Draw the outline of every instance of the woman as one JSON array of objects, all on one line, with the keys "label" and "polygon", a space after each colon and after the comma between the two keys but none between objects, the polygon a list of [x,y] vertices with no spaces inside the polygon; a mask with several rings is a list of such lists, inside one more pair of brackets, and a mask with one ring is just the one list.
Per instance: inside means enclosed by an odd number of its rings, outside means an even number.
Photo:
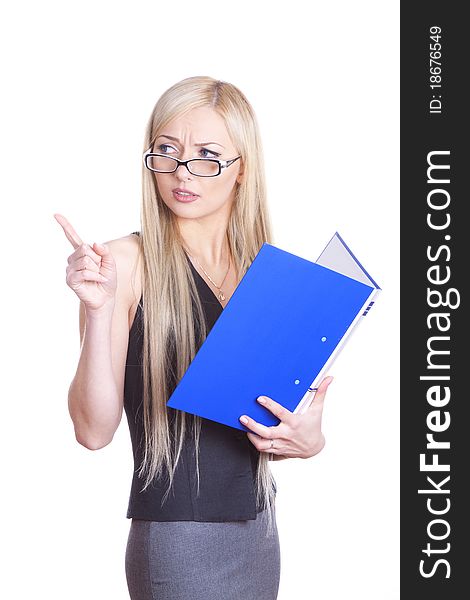
[{"label": "woman", "polygon": [[255,116],[247,98],[233,85],[207,77],[192,77],[175,84],[162,95],[153,109],[145,134],[141,231],[102,244],[84,244],[65,217],[55,215],[75,250],[68,258],[67,283],[80,298],[81,354],[76,374],[69,391],[69,408],[78,442],[92,450],[110,444],[125,409],[129,425],[135,464],[127,517],[132,519],[126,552],[126,576],[132,600],[238,599],[275,600],[278,591],[280,572],[280,549],[275,517],[276,486],[267,461],[294,457],[307,458],[319,452],[325,441],[320,429],[323,400],[331,377],[323,381],[308,412],[296,416],[269,398],[265,406],[282,420],[277,427],[266,428],[245,415],[239,415],[249,433],[167,407],[167,401],[263,243],[272,241],[266,200],[262,150]]}]

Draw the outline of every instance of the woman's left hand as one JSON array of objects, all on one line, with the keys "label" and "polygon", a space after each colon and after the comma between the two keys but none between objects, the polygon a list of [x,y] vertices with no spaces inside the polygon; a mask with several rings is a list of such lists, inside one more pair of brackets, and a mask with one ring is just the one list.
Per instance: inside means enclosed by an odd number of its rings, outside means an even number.
[{"label": "woman's left hand", "polygon": [[[316,392],[312,402],[303,414],[295,414],[271,399],[261,395],[258,400],[262,405],[280,419],[280,423],[276,426],[267,427],[244,415],[240,417],[240,421],[255,433],[247,432],[247,436],[256,448],[261,452],[271,453],[286,458],[309,458],[321,451],[325,443],[325,439],[321,429],[321,424],[324,400],[327,389],[333,378],[327,376],[321,383]],[[261,402],[266,398],[266,403]]]}]

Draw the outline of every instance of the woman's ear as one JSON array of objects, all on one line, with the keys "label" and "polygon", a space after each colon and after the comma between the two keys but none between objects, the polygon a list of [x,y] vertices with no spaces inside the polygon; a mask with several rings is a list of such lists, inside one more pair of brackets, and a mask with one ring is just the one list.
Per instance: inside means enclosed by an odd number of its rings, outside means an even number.
[{"label": "woman's ear", "polygon": [[243,180],[243,176],[244,172],[243,163],[240,168],[240,170],[237,176],[236,180],[238,184],[242,184],[241,183]]}]

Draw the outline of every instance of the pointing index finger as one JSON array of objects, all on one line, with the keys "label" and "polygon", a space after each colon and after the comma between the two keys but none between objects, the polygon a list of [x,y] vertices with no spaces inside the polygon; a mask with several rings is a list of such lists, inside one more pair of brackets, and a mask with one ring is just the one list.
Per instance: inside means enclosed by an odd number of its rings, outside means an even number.
[{"label": "pointing index finger", "polygon": [[56,213],[55,212],[54,216],[57,221],[62,227],[67,238],[71,243],[74,249],[78,248],[83,242],[70,223],[63,215]]}]

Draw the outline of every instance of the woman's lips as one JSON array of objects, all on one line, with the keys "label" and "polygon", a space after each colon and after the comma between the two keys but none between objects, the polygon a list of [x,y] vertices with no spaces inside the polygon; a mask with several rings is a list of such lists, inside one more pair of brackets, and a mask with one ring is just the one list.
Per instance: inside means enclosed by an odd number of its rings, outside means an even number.
[{"label": "woman's lips", "polygon": [[184,194],[174,190],[172,192],[174,197],[177,201],[186,203],[195,201],[199,196],[198,195],[190,194]]}]

